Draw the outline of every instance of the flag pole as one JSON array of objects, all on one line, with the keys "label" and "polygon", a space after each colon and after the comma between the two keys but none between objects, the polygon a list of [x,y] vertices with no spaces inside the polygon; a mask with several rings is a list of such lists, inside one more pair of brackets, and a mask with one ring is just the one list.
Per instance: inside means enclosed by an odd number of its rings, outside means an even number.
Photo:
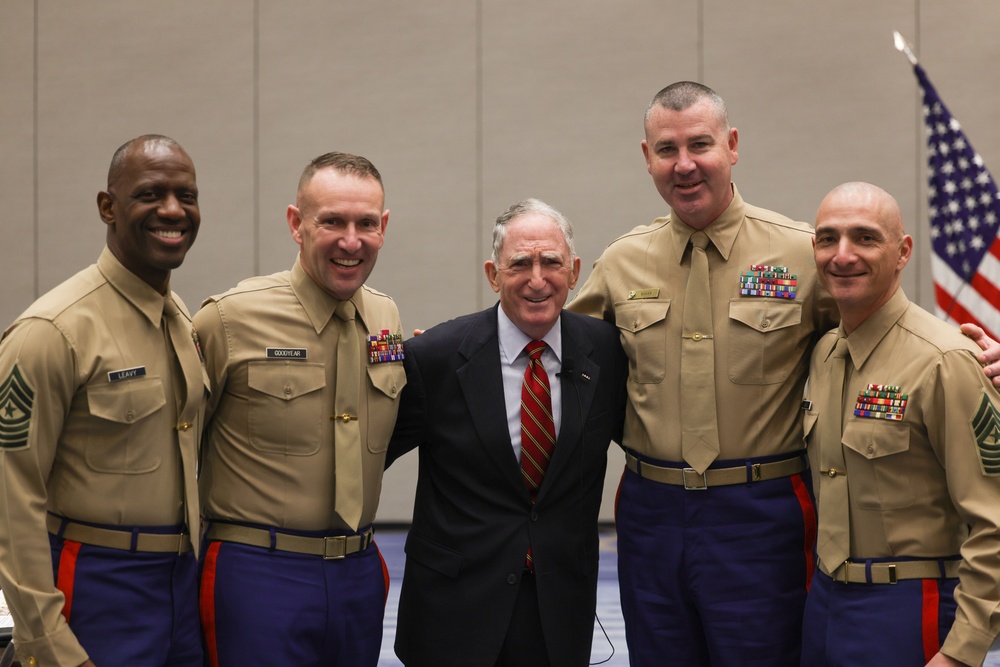
[{"label": "flag pole", "polygon": [[912,65],[916,66],[918,63],[917,59],[911,48],[898,31],[893,31],[895,48],[906,56]]}]

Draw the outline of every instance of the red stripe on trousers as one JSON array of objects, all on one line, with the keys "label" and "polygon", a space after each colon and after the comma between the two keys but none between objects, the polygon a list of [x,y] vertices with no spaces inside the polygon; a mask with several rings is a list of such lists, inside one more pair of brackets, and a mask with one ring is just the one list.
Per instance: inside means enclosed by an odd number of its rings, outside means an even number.
[{"label": "red stripe on trousers", "polygon": [[926,579],[921,581],[923,586],[922,607],[922,633],[925,661],[929,662],[940,650],[939,625],[939,596],[938,579]]},{"label": "red stripe on trousers", "polygon": [[817,535],[817,520],[815,508],[801,473],[791,476],[792,485],[803,513],[804,541],[803,547],[806,566],[806,591],[810,587],[815,568],[814,551]]},{"label": "red stripe on trousers", "polygon": [[[385,594],[383,603],[385,608],[387,602],[388,597],[390,582],[390,578],[389,573],[386,562],[379,549],[379,556],[381,563],[385,587]],[[377,548],[377,545],[374,546]]]},{"label": "red stripe on trousers", "polygon": [[221,546],[221,542],[212,542],[206,552],[201,576],[199,596],[199,605],[204,636],[206,657],[210,667],[218,667],[219,663],[217,645],[214,592],[216,579],[216,571],[218,552]]},{"label": "red stripe on trousers", "polygon": [[64,595],[65,600],[62,613],[67,623],[70,619],[72,605],[76,566],[81,543],[64,539],[62,550],[60,555],[56,586]]}]

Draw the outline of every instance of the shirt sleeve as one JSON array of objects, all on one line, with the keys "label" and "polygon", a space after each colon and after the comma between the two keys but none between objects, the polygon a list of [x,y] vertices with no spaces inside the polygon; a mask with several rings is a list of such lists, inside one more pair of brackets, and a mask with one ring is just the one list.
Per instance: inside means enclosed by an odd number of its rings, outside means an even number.
[{"label": "shirt sleeve", "polygon": [[930,374],[935,389],[928,393],[934,404],[923,406],[930,441],[945,468],[951,501],[969,528],[969,534],[961,549],[962,561],[959,571],[959,583],[955,591],[957,610],[954,623],[942,648],[943,653],[966,664],[980,665],[1000,630],[1000,548],[1000,463],[997,458],[1000,447],[1000,395],[991,385],[971,353],[963,349],[944,353],[937,374]]},{"label": "shirt sleeve", "polygon": [[567,310],[581,314],[605,320],[615,324],[614,302],[611,298],[606,278],[603,254],[594,264],[592,271],[576,296],[567,306]]},{"label": "shirt sleeve", "polygon": [[55,585],[49,540],[46,527],[47,481],[54,462],[65,418],[77,388],[75,355],[67,339],[52,322],[30,318],[14,325],[0,344],[0,431],[0,505],[5,509],[0,514],[0,584],[14,620],[14,638],[19,656],[33,656],[38,664],[75,667],[89,658],[62,615],[65,598]]}]

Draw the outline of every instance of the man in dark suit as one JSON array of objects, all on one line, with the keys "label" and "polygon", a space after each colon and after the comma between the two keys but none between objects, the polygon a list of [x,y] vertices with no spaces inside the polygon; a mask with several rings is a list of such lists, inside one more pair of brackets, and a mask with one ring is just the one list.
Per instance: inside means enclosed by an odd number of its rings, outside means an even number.
[{"label": "man in dark suit", "polygon": [[580,261],[573,250],[571,225],[557,210],[531,198],[510,207],[494,225],[492,259],[484,264],[486,273],[500,305],[441,324],[405,344],[406,384],[388,456],[390,462],[419,446],[419,473],[413,520],[405,548],[407,558],[400,599],[395,650],[406,666],[587,666],[594,626],[598,561],[597,523],[609,442],[620,439],[624,412],[627,363],[613,325],[562,310],[567,296],[579,277]]}]

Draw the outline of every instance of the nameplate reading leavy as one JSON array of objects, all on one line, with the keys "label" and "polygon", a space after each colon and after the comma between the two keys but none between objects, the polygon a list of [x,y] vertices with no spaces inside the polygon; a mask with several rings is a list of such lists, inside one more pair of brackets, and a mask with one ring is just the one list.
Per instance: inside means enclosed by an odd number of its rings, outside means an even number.
[{"label": "nameplate reading leavy", "polygon": [[108,372],[108,380],[112,383],[144,377],[146,374],[146,368],[142,366],[132,368]]}]

